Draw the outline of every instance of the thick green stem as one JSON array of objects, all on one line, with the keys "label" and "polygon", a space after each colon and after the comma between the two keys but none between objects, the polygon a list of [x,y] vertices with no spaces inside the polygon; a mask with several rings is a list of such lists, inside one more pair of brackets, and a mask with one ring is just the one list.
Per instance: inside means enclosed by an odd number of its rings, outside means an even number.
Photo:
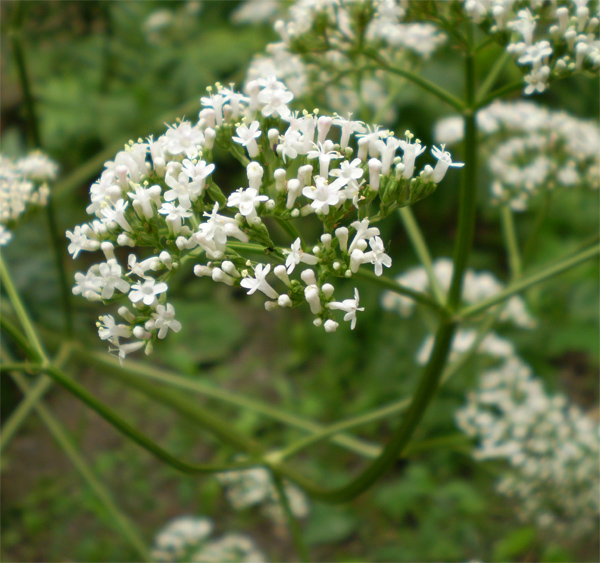
[{"label": "thick green stem", "polygon": [[[34,408],[58,445],[69,459],[77,471],[104,507],[110,516],[114,527],[133,548],[143,561],[151,561],[147,548],[139,533],[132,522],[123,514],[116,504],[109,490],[102,485],[78,450],[67,431],[44,404],[35,404]],[[17,372],[11,374],[17,385],[26,396],[30,396],[33,390],[27,382],[26,378],[21,374]]]},{"label": "thick green stem", "polygon": [[465,131],[464,154],[465,165],[460,188],[458,222],[457,232],[454,249],[454,269],[448,297],[448,306],[451,311],[456,311],[460,305],[464,276],[469,260],[474,235],[477,204],[477,160],[478,142],[476,118],[476,113],[473,109],[476,84],[474,56],[470,53],[466,53],[466,59],[465,86],[467,105],[469,109],[464,112]]},{"label": "thick green stem", "polygon": [[443,306],[446,300],[446,296],[440,286],[437,278],[434,273],[432,259],[427,244],[414,215],[410,207],[400,208],[399,212],[400,216],[417,257],[426,271],[432,292],[438,304]]},{"label": "thick green stem", "polygon": [[349,501],[368,489],[388,471],[395,463],[398,457],[404,450],[425,413],[437,390],[439,381],[442,374],[456,326],[454,322],[446,322],[441,324],[436,335],[434,347],[430,360],[424,370],[408,410],[404,416],[401,423],[382,452],[360,475],[345,486],[335,489],[324,489],[301,475],[291,468],[283,465],[272,464],[274,469],[281,468],[284,475],[293,480],[315,499],[331,503],[337,503]]},{"label": "thick green stem", "polygon": [[299,524],[292,511],[282,478],[272,471],[272,477],[277,493],[280,504],[284,512],[293,541],[301,561],[305,563],[310,562],[310,555],[302,534]]},{"label": "thick green stem", "polygon": [[487,299],[475,304],[464,308],[458,314],[459,318],[464,319],[474,316],[502,302],[532,286],[540,283],[564,272],[586,261],[598,256],[600,252],[600,245],[594,245],[593,247],[582,251],[573,256],[571,256],[541,270],[540,272],[526,276],[513,283],[495,295]]},{"label": "thick green stem", "polygon": [[503,205],[501,209],[501,220],[504,239],[507,252],[512,281],[516,280],[521,276],[522,268],[522,264],[513,212],[508,205]]}]

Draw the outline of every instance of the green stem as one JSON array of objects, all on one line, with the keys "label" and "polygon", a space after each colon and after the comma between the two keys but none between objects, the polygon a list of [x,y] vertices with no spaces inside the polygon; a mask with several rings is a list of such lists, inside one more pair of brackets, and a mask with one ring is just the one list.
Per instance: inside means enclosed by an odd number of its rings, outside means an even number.
[{"label": "green stem", "polygon": [[[121,512],[108,489],[103,486],[79,452],[68,432],[44,404],[36,404],[34,408],[52,435],[56,442],[71,462],[84,481],[89,487],[109,514],[114,527],[134,549],[143,561],[151,561],[147,548],[139,533],[131,521]],[[17,372],[11,375],[25,396],[29,396],[33,390],[28,384],[26,378],[21,374]]]},{"label": "green stem", "polygon": [[387,472],[395,463],[399,455],[403,452],[436,393],[456,327],[454,322],[441,323],[436,335],[434,347],[430,360],[425,368],[409,407],[400,424],[381,453],[360,475],[345,486],[335,489],[323,489],[287,466],[274,464],[273,469],[278,471],[279,467],[287,477],[295,482],[314,498],[325,502],[336,503],[348,501],[356,497],[366,490]]},{"label": "green stem", "polygon": [[0,325],[3,331],[7,333],[20,347],[23,352],[28,356],[31,356],[33,352],[32,351],[27,339],[16,326],[6,319],[6,315],[0,314]]},{"label": "green stem", "polygon": [[502,302],[532,286],[540,283],[564,272],[590,259],[597,257],[600,252],[600,245],[594,245],[593,247],[582,251],[551,266],[546,267],[537,273],[528,275],[513,283],[495,295],[478,303],[462,309],[457,315],[462,319],[466,319],[482,312],[497,304]]},{"label": "green stem", "polygon": [[28,342],[28,346],[33,354],[36,361],[44,364],[48,364],[48,359],[36,332],[16,290],[2,256],[0,253],[0,278],[4,286],[4,289],[10,301],[21,324]]},{"label": "green stem", "polygon": [[185,473],[211,473],[228,471],[252,467],[260,464],[256,461],[240,462],[229,464],[191,464],[180,460],[170,454],[144,435],[140,433],[111,409],[105,405],[80,385],[54,366],[49,366],[45,371],[53,380],[89,407],[120,432],[146,450],[169,465]]},{"label": "green stem", "polygon": [[301,561],[308,563],[311,559],[298,522],[292,511],[282,478],[272,471],[272,477],[277,493],[280,504],[284,512],[293,541]]},{"label": "green stem", "polygon": [[528,263],[535,248],[536,248],[538,239],[541,229],[550,209],[552,201],[552,192],[546,191],[544,194],[543,202],[535,217],[534,224],[528,237],[524,245],[523,256],[524,261]]},{"label": "green stem", "polygon": [[[349,419],[329,426],[318,432],[299,440],[280,450],[274,451],[264,457],[277,461],[288,458],[311,446],[324,440],[329,439],[344,431],[352,430],[357,427],[365,425],[404,411],[409,407],[411,400],[407,398],[360,416]],[[479,329],[477,336],[471,347],[454,362],[446,367],[440,380],[440,385],[444,384],[464,367],[476,353],[482,341],[487,335],[498,318],[500,311],[497,311],[486,319]],[[375,446],[375,455],[365,457],[375,457],[382,451]]]},{"label": "green stem", "polygon": [[[11,41],[27,114],[31,140],[34,147],[41,150],[42,146],[36,109],[30,81],[22,39],[22,25],[24,17],[23,2],[18,2],[14,9],[20,13],[14,17],[18,22],[18,27],[11,32]],[[73,331],[73,316],[71,304],[71,292],[66,275],[66,271],[62,262],[63,248],[62,242],[59,236],[52,194],[45,207],[50,238],[52,244],[56,271],[58,278],[67,334],[71,335]]]},{"label": "green stem", "polygon": [[[476,111],[470,109],[464,111],[465,130],[464,155],[465,163],[460,190],[457,234],[454,249],[454,271],[448,295],[448,305],[451,311],[455,311],[460,305],[464,275],[467,268],[474,236],[477,204],[477,160],[478,142],[476,118]],[[474,55],[467,52],[465,61],[466,65],[465,80],[466,99],[468,108],[473,108],[476,84]]]},{"label": "green stem", "polygon": [[[79,346],[73,352],[82,360],[93,360],[95,364],[109,368],[106,374],[124,381],[122,374],[154,380],[163,384],[198,393],[214,399],[247,409],[296,428],[313,433],[323,430],[324,426],[291,414],[287,410],[278,408],[244,396],[238,395],[202,382],[197,379],[192,380],[147,364],[130,360],[123,366],[114,358],[105,353],[91,352]],[[335,444],[366,457],[375,457],[379,451],[378,447],[350,436],[340,435],[331,439]],[[160,388],[157,393],[165,393]]]},{"label": "green stem", "polygon": [[512,57],[512,55],[506,49],[501,56],[497,58],[493,66],[478,90],[476,99],[480,100],[484,99],[494,85],[497,79],[505,65]]},{"label": "green stem", "polygon": [[499,88],[488,95],[482,99],[479,99],[476,104],[475,109],[477,110],[485,107],[495,100],[503,97],[507,95],[523,88],[523,80],[519,80]]},{"label": "green stem", "polygon": [[36,373],[44,370],[44,366],[40,364],[33,364],[25,362],[0,362],[0,372],[17,371],[24,371],[30,373]]},{"label": "green stem", "polygon": [[508,257],[509,264],[511,275],[513,281],[519,278],[522,272],[522,263],[519,248],[513,212],[508,205],[503,205],[501,208],[501,218],[503,234]]},{"label": "green stem", "polygon": [[437,302],[443,306],[446,300],[444,293],[434,272],[432,260],[427,244],[414,215],[410,207],[404,207],[399,210],[400,216],[417,257],[426,271],[432,292]]},{"label": "green stem", "polygon": [[465,107],[462,101],[434,83],[413,72],[397,67],[391,65],[375,52],[369,52],[365,51],[365,55],[377,63],[377,65],[371,67],[367,66],[362,69],[367,70],[383,70],[402,77],[412,82],[432,94],[461,113]]},{"label": "green stem", "polygon": [[434,310],[441,315],[444,311],[443,307],[434,301],[427,295],[408,288],[385,276],[379,276],[367,270],[359,270],[352,276],[355,278],[367,281],[396,293],[409,297],[415,301],[424,305],[425,305]]},{"label": "green stem", "polygon": [[[29,389],[24,398],[2,426],[0,437],[0,453],[6,448],[23,423],[27,418],[30,412],[52,386],[52,380],[45,375],[41,375],[32,387]],[[56,366],[61,367],[67,360],[71,352],[71,346],[67,343],[60,350],[53,362]],[[1,369],[6,364],[0,364]]]}]

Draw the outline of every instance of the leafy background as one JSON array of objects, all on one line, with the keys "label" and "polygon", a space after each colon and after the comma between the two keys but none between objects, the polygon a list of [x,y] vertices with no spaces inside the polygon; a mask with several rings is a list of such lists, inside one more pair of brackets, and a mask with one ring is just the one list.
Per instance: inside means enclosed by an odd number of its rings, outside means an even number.
[{"label": "leafy background", "polygon": [[[238,2],[31,1],[22,31],[38,110],[43,146],[60,164],[63,179],[105,148],[113,155],[127,139],[163,131],[162,122],[184,115],[194,119],[205,87],[217,81],[241,83],[250,57],[275,38],[270,26],[233,26],[229,19]],[[180,279],[178,311],[185,329],[158,346],[152,360],[193,378],[275,403],[286,410],[327,423],[355,415],[410,395],[418,371],[412,358],[428,331],[426,319],[404,320],[378,307],[379,294],[371,288],[359,286],[366,310],[353,333],[345,327],[325,339],[303,311],[265,313],[260,301],[190,276]],[[494,492],[494,480],[505,468],[500,464],[474,462],[466,450],[438,449],[413,454],[370,491],[344,507],[315,504],[304,528],[315,561],[597,561],[598,538],[585,545],[545,536],[516,517],[517,506]],[[50,438],[42,424],[33,414],[2,458],[1,556],[4,561],[134,561],[135,555],[114,530],[114,525]],[[252,510],[236,513],[229,507],[215,478],[182,476],[129,443],[63,391],[55,387],[45,400],[69,429],[102,481],[111,487],[124,511],[136,522],[148,543],[169,518],[184,514],[210,515],[219,531],[249,532],[272,560],[293,560],[294,552],[287,534]],[[598,266],[589,263],[527,293],[528,304],[541,323],[538,331],[526,332],[503,328],[501,333],[514,341],[519,354],[542,376],[548,388],[565,394],[598,417]],[[82,383],[179,457],[209,460],[219,445],[190,423],[106,377],[99,368],[73,365],[70,370]],[[42,215],[32,214],[18,230],[14,242],[3,251],[30,310],[41,326],[53,331],[61,327],[58,287]],[[598,194],[556,193],[546,221],[527,258],[530,265],[564,254],[598,229]],[[3,153],[17,155],[26,152],[26,120],[9,42],[14,2],[1,2],[2,28],[1,105]],[[414,207],[435,256],[450,256],[458,191],[454,175],[433,196]],[[453,416],[484,364],[476,359],[440,392],[415,440],[456,433]],[[448,112],[434,100],[405,85],[399,97],[396,131],[413,130],[430,146],[434,121]],[[338,447],[324,443],[299,456],[303,469],[324,482],[334,484],[346,481],[364,463]],[[473,267],[493,270],[502,280],[508,277],[497,213],[483,202],[477,226]],[[580,78],[559,84],[538,100],[550,106],[566,108],[579,117],[598,118],[598,83]],[[258,435],[274,447],[302,435],[255,414],[197,398],[228,417],[234,426]],[[61,231],[84,221],[88,184],[100,170],[102,159],[90,175],[55,193]],[[398,221],[392,218],[381,227],[394,256],[393,275],[417,263]],[[423,73],[459,92],[461,69],[457,55],[449,50],[423,68]],[[101,347],[93,328],[99,309],[77,298],[77,334],[95,350]],[[20,398],[18,391],[2,377],[2,420],[9,416]],[[149,32],[144,22],[158,9],[171,12],[173,23],[159,32]],[[384,442],[394,420],[361,428],[361,437]],[[534,209],[517,217],[519,233],[525,238],[533,228]],[[68,274],[87,268],[84,257],[75,264],[65,257]],[[226,182],[234,190],[242,170],[231,171]],[[481,193],[486,194],[488,182],[482,172]]]}]

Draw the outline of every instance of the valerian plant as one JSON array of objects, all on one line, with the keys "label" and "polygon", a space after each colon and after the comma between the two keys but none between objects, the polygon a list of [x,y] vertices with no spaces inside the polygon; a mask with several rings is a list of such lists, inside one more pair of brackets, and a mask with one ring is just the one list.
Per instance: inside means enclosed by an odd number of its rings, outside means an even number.
[{"label": "valerian plant", "polygon": [[[310,560],[297,519],[309,511],[305,496],[330,503],[349,502],[379,481],[403,454],[440,386],[477,353],[492,365],[456,417],[461,430],[480,441],[474,455],[480,459],[501,458],[511,463],[511,473],[499,481],[498,490],[522,501],[521,516],[545,529],[561,530],[576,513],[581,534],[592,528],[597,506],[584,488],[597,478],[598,427],[562,395],[548,396],[510,342],[491,331],[501,321],[534,331],[537,324],[520,292],[598,256],[598,240],[586,241],[578,251],[534,269],[523,259],[513,211],[526,212],[531,199],[558,189],[598,189],[598,125],[527,102],[505,103],[500,98],[519,92],[529,97],[574,74],[597,75],[600,64],[598,2],[583,0],[483,0],[410,2],[406,0],[299,0],[289,5],[251,0],[237,12],[237,21],[272,18],[280,40],[254,59],[243,87],[215,85],[201,96],[198,120],[177,119],[161,134],[130,142],[109,161],[91,187],[86,211],[93,219],[66,232],[72,257],[92,251],[99,261],[76,275],[72,293],[112,309],[101,312],[96,328],[117,360],[104,353],[89,353],[72,341],[70,353],[104,366],[117,378],[190,417],[239,455],[230,463],[192,464],[178,459],[139,432],[69,376],[49,356],[4,263],[0,261],[4,289],[21,327],[3,318],[3,328],[21,348],[19,360],[2,359],[1,370],[12,374],[26,392],[30,387],[19,378],[23,368],[41,375],[12,426],[15,430],[54,380],[132,440],[171,466],[188,473],[215,473],[237,509],[262,503],[275,522],[286,519],[301,559]],[[200,278],[196,283],[214,282],[262,296],[266,310],[306,307],[317,330],[335,332],[343,319],[354,330],[363,311],[358,290],[342,280],[362,279],[383,290],[382,306],[406,317],[425,310],[434,332],[414,355],[422,370],[411,398],[327,427],[139,363],[127,356],[142,349],[148,355],[172,332],[186,332],[171,301],[170,281],[188,271]],[[175,520],[158,534],[152,556],[98,482],[93,490],[123,524],[121,531],[144,559],[263,561],[251,540],[237,535],[210,541],[212,524],[206,519]],[[148,378],[245,407],[309,432],[308,436],[272,451],[196,403],[173,392],[154,389]],[[482,140],[492,176],[490,198],[501,220],[511,278],[504,284],[493,274],[469,269],[478,205]],[[427,197],[432,198],[450,168],[461,174],[452,259],[433,260],[410,206]],[[373,460],[347,484],[332,489],[321,487],[285,460],[323,440],[333,440]],[[437,124],[438,146],[428,148],[411,132],[379,126],[394,113],[405,81],[459,113]],[[32,189],[32,166],[2,160],[1,240],[7,243],[6,224],[21,214],[23,202],[43,202],[46,192]],[[398,213],[421,265],[393,279],[386,275],[394,249],[385,243],[377,223]],[[449,45],[463,57],[464,89],[462,98],[419,73],[442,45]],[[402,417],[386,444],[373,452],[342,432],[402,412]],[[239,162],[244,184],[216,183],[224,154]],[[504,67],[514,60],[521,78],[507,85],[500,84]],[[481,65],[481,55],[494,43],[502,48],[493,66]],[[15,43],[23,90],[30,91],[18,36]],[[49,179],[56,171],[38,154],[36,162]],[[446,147],[462,142],[461,162],[456,162]],[[35,123],[33,100],[27,95],[29,123]],[[65,298],[66,327],[73,311]]]}]

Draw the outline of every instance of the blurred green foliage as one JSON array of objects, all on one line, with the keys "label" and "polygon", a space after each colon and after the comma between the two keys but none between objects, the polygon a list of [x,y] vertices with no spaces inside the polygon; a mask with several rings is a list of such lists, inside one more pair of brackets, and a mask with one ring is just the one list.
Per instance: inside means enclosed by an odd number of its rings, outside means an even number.
[{"label": "blurred green foliage", "polygon": [[[40,122],[44,147],[68,174],[104,148],[152,132],[158,118],[196,100],[214,81],[241,83],[249,59],[275,37],[269,26],[235,27],[228,20],[237,2],[31,1],[22,31]],[[190,273],[181,282],[181,305],[175,304],[186,330],[162,343],[152,359],[184,374],[271,402],[289,411],[324,422],[334,422],[410,395],[418,369],[413,358],[428,330],[426,316],[406,321],[377,307],[379,296],[371,288],[359,286],[366,310],[353,333],[346,328],[324,339],[301,310],[266,313],[258,301],[198,280]],[[344,507],[315,505],[304,530],[316,561],[573,561],[597,558],[597,544],[579,545],[543,536],[516,518],[514,505],[494,492],[493,483],[502,467],[473,461],[465,451],[431,450],[398,462],[397,469],[371,491]],[[70,469],[34,415],[3,457],[2,559],[8,561],[133,561],[135,556],[115,532],[102,509]],[[150,543],[157,530],[173,516],[192,513],[213,517],[219,531],[247,531],[273,560],[292,559],[294,553],[286,534],[252,511],[234,513],[213,478],[180,476],[119,437],[96,417],[55,388],[47,402],[73,432],[88,459]],[[594,408],[598,390],[598,266],[588,264],[527,293],[528,304],[541,323],[536,332],[501,329],[551,389],[560,390],[586,408]],[[79,375],[83,382],[174,453],[186,458],[209,459],[217,448],[214,442],[175,415],[88,368]],[[60,329],[56,278],[46,244],[45,226],[40,214],[23,224],[5,254],[33,316],[46,328]],[[590,193],[557,193],[528,257],[528,265],[569,253],[579,242],[598,231],[598,196]],[[20,155],[25,149],[25,118],[8,40],[14,2],[2,1],[2,152]],[[458,187],[449,181],[432,197],[414,207],[435,256],[450,256]],[[444,388],[417,433],[416,440],[456,432],[453,416],[484,362],[476,359]],[[477,227],[473,268],[492,270],[505,280],[507,270],[496,210],[484,204]],[[329,485],[344,481],[359,468],[356,456],[322,443],[300,457],[307,471]],[[411,128],[429,145],[433,124],[446,110],[408,86],[400,96],[398,131]],[[547,104],[565,106],[579,116],[597,117],[597,88],[581,79],[562,84],[540,99]],[[257,415],[210,402],[235,425],[258,435],[274,447],[303,435]],[[381,230],[394,255],[393,275],[417,263],[399,223],[390,219]],[[83,183],[60,200],[60,228],[70,228],[83,220],[88,184]],[[454,53],[448,53],[426,68],[425,74],[458,89],[460,70]],[[78,329],[82,339],[98,348],[94,325],[98,310],[78,298]],[[360,429],[364,438],[384,440],[395,420]],[[524,241],[533,229],[537,208],[517,217],[519,233]],[[2,378],[3,418],[9,414],[19,396]],[[150,31],[148,18],[159,11],[170,24]],[[481,193],[487,193],[487,179],[482,178]],[[226,182],[234,187],[237,171]],[[64,260],[71,276],[74,265]]]}]

